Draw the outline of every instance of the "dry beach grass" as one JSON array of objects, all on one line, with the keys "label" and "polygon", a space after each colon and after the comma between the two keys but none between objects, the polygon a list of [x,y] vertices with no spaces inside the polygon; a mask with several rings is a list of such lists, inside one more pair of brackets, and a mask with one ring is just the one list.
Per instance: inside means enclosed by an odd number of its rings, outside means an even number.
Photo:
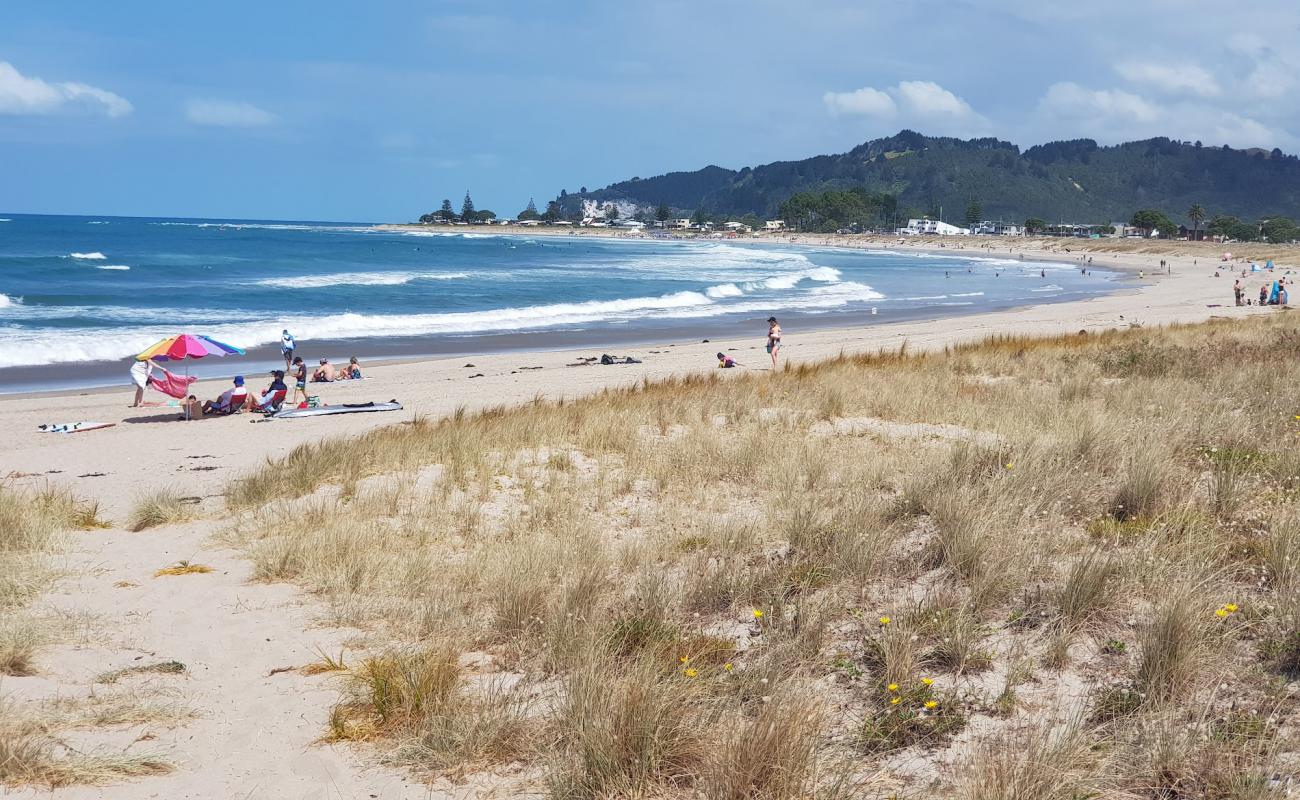
[{"label": "dry beach grass", "polygon": [[356,438],[305,444],[229,486],[225,541],[246,549],[258,580],[296,582],[326,600],[331,622],[365,629],[367,652],[338,663],[343,695],[321,738],[382,744],[383,758],[426,774],[461,775],[487,768],[519,770],[554,797],[681,796],[788,798],[882,796],[987,798],[1160,797],[1253,798],[1272,797],[1298,768],[1295,681],[1300,665],[1300,430],[1294,393],[1300,369],[1284,357],[1300,336],[1284,314],[1269,319],[1033,340],[1008,337],[931,354],[890,353],[833,359],[771,373],[680,377],[570,401],[546,401],[382,428]]}]

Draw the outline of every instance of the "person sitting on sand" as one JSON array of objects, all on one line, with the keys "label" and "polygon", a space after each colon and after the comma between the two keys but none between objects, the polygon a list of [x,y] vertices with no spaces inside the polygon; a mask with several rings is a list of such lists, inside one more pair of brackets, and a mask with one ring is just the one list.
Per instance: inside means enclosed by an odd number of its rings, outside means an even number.
[{"label": "person sitting on sand", "polygon": [[335,369],[326,358],[321,358],[317,369],[313,372],[312,379],[313,382],[332,382],[336,379]]},{"label": "person sitting on sand", "polygon": [[216,401],[206,401],[201,408],[203,414],[216,413],[227,414],[236,412],[244,406],[249,396],[244,385],[244,379],[242,375],[236,375],[233,380],[233,386],[221,394]]},{"label": "person sitting on sand", "polygon": [[777,368],[778,354],[781,346],[782,334],[781,326],[776,318],[773,316],[768,319],[769,328],[767,337],[766,350],[770,354],[773,369]]},{"label": "person sitting on sand", "polygon": [[348,365],[341,370],[336,379],[337,380],[352,380],[361,378],[362,374],[359,362],[356,356],[352,356],[349,361]]},{"label": "person sitting on sand", "polygon": [[735,359],[723,353],[719,352],[717,356],[719,363],[719,368],[734,368],[738,365]]},{"label": "person sitting on sand", "polygon": [[185,400],[181,401],[180,405],[182,412],[180,419],[185,420],[192,420],[201,417],[203,413],[202,405],[196,396],[191,393]]}]

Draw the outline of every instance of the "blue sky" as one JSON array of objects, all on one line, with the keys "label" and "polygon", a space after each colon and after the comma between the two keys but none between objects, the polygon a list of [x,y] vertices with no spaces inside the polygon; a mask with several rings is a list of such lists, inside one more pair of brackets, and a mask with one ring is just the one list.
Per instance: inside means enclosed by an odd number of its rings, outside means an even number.
[{"label": "blue sky", "polygon": [[997,136],[1025,146],[1057,138],[1093,137],[1105,143],[1157,135],[1222,144],[1300,149],[1300,5],[1272,0],[1245,0],[1231,7],[1199,0],[1063,4],[1009,0],[958,2],[656,2],[652,3],[390,2],[343,4],[229,1],[220,4],[107,2],[7,3],[0,6],[0,212],[87,213],[374,221],[410,219],[470,190],[478,206],[513,216],[533,195],[540,203],[560,191],[715,163],[729,168],[836,151],[908,127],[934,135]]}]

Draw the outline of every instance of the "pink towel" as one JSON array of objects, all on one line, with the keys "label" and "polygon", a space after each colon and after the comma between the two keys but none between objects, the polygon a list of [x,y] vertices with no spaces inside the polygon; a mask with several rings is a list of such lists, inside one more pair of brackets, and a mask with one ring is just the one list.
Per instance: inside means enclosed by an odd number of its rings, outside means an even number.
[{"label": "pink towel", "polygon": [[174,398],[183,399],[188,395],[190,385],[197,381],[197,377],[187,376],[180,376],[158,367],[161,377],[156,374],[151,378],[150,385],[157,390]]}]

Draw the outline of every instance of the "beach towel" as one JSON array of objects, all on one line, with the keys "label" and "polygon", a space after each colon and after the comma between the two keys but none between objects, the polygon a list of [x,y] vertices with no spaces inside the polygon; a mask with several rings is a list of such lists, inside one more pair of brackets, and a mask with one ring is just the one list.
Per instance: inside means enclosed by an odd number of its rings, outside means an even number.
[{"label": "beach towel", "polygon": [[161,377],[154,375],[149,385],[172,398],[183,399],[188,395],[190,385],[197,381],[197,377],[189,376],[180,376],[158,367]]}]

